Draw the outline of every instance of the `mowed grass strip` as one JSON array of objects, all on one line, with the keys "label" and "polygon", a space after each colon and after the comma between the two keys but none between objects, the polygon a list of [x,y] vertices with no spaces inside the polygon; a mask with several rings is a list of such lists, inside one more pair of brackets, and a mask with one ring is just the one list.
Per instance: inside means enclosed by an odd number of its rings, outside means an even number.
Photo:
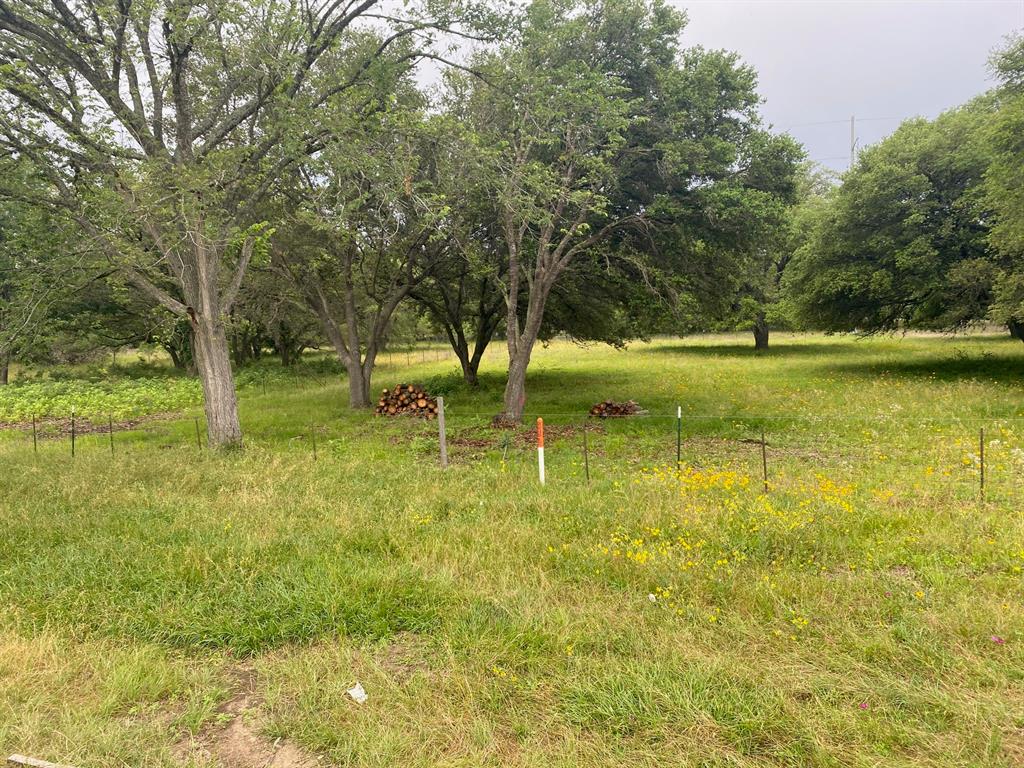
[{"label": "mowed grass strip", "polygon": [[[555,344],[541,352],[528,411],[549,414],[549,485],[539,488],[529,438],[506,439],[485,427],[501,396],[496,354],[481,392],[464,391],[443,361],[381,371],[380,386],[412,379],[448,389],[453,466],[446,474],[436,467],[436,423],[380,419],[345,411],[338,384],[300,389],[283,384],[242,397],[250,444],[244,454],[213,456],[195,449],[191,418],[120,436],[116,456],[90,435],[73,462],[58,440],[34,454],[24,433],[0,441],[6,471],[0,477],[0,599],[5,607],[0,626],[0,748],[78,764],[174,765],[186,760],[179,745],[219,727],[242,670],[254,679],[253,720],[268,739],[286,739],[338,765],[1016,765],[1024,754],[1024,654],[1021,378],[1024,349],[995,338],[868,340],[790,336],[768,355],[754,356],[729,336],[640,346],[625,352]],[[651,417],[600,424],[590,435],[592,481],[583,479],[580,427],[587,407],[602,398],[639,400]],[[980,501],[976,439],[986,425],[989,493]],[[675,402],[685,406],[684,466],[675,465]],[[770,494],[763,492],[757,440],[764,428],[770,447]],[[344,692],[359,679],[371,697],[358,706]],[[318,433],[318,461],[313,463],[309,433]]]}]

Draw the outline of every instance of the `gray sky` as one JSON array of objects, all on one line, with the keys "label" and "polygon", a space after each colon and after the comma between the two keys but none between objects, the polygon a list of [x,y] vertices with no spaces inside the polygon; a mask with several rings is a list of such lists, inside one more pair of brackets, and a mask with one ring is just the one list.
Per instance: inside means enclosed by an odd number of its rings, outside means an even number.
[{"label": "gray sky", "polygon": [[[675,0],[671,3],[687,10],[690,19],[682,43],[735,51],[758,71],[765,118],[779,130],[788,130],[807,147],[810,158],[841,171],[848,166],[851,114],[858,116],[857,135],[860,146],[873,143],[894,130],[902,119],[919,115],[931,117],[993,86],[987,68],[987,57],[1011,31],[1024,29],[1024,0]],[[833,124],[806,125],[829,121]]]}]

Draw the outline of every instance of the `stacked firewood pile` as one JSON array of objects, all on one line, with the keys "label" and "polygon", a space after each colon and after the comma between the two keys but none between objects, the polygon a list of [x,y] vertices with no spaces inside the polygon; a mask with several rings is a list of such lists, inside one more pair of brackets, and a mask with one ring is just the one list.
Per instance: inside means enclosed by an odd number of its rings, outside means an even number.
[{"label": "stacked firewood pile", "polygon": [[644,413],[639,404],[632,400],[625,402],[618,402],[607,400],[595,404],[589,411],[590,416],[601,418],[620,417]]},{"label": "stacked firewood pile", "polygon": [[388,415],[409,414],[431,419],[436,418],[438,408],[436,398],[430,397],[420,386],[409,384],[400,384],[391,389],[383,389],[375,410],[377,415]]}]

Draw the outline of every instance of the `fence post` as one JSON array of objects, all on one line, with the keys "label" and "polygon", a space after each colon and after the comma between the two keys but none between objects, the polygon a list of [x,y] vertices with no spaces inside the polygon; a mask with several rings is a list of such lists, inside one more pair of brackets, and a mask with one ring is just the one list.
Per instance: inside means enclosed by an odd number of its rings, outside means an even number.
[{"label": "fence post", "polygon": [[769,489],[767,464],[766,441],[765,432],[762,428],[761,435],[761,452],[763,476],[763,485],[764,493],[767,494]]},{"label": "fence post", "polygon": [[980,470],[980,499],[983,503],[985,500],[985,450],[984,427],[981,427],[979,431],[979,448]]},{"label": "fence post", "polygon": [[447,469],[448,465],[448,458],[446,438],[446,429],[444,403],[443,397],[439,396],[437,400],[438,404],[438,424],[439,432],[440,460],[442,469]]},{"label": "fence post", "polygon": [[544,445],[544,424],[542,418],[538,416],[537,423],[538,466],[539,472],[539,480],[541,485],[545,485],[545,468]]},{"label": "fence post", "polygon": [[588,437],[588,430],[587,423],[584,421],[583,430],[583,449],[586,480],[588,484],[590,483],[589,460]]},{"label": "fence post", "polygon": [[71,413],[71,455],[73,459],[75,456],[76,426],[75,411],[72,408]]},{"label": "fence post", "polygon": [[108,414],[108,430],[110,446],[111,454],[113,457],[115,452],[114,443],[113,431],[112,416]]},{"label": "fence post", "polygon": [[34,453],[37,453],[37,426],[36,417],[33,413],[32,420],[32,427],[33,449]]},{"label": "fence post", "polygon": [[677,405],[677,451],[676,470],[678,473],[681,463],[681,429],[682,425],[681,412],[681,405]]}]

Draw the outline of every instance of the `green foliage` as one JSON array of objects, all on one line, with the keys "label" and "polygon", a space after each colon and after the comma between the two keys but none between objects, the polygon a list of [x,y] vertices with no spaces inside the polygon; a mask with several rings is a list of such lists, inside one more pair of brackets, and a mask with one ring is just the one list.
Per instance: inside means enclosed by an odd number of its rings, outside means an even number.
[{"label": "green foliage", "polygon": [[158,378],[154,379],[128,379],[105,381],[64,380],[17,383],[0,388],[0,422],[27,422],[34,416],[38,418],[69,418],[72,412],[86,419],[102,422],[109,417],[120,420],[160,413],[174,412],[202,403],[202,393],[198,380],[182,378]]},{"label": "green foliage", "polygon": [[998,107],[988,131],[988,140],[992,153],[992,161],[986,173],[986,200],[995,215],[989,240],[1003,257],[1004,268],[997,277],[995,302],[991,311],[994,319],[1004,322],[1024,323],[1024,205],[1024,38],[1017,37],[993,60],[993,68],[1003,83],[996,96]]},{"label": "green foliage", "polygon": [[45,186],[28,161],[9,158],[0,163],[0,174],[8,191],[8,196],[0,196],[0,361],[39,356],[48,334],[54,331],[55,316],[61,313],[56,307],[73,293],[82,278],[76,271],[83,257],[78,245],[74,241],[66,216],[39,202],[46,199]]},{"label": "green foliage", "polygon": [[993,100],[982,97],[967,105],[946,113],[931,123],[921,119],[908,121],[881,143],[865,150],[823,210],[815,210],[809,238],[798,248],[786,277],[789,294],[802,322],[828,330],[886,331],[909,327],[956,329],[986,317],[998,268],[987,244],[989,214],[984,200],[982,183],[990,158],[982,131],[992,116]]}]

